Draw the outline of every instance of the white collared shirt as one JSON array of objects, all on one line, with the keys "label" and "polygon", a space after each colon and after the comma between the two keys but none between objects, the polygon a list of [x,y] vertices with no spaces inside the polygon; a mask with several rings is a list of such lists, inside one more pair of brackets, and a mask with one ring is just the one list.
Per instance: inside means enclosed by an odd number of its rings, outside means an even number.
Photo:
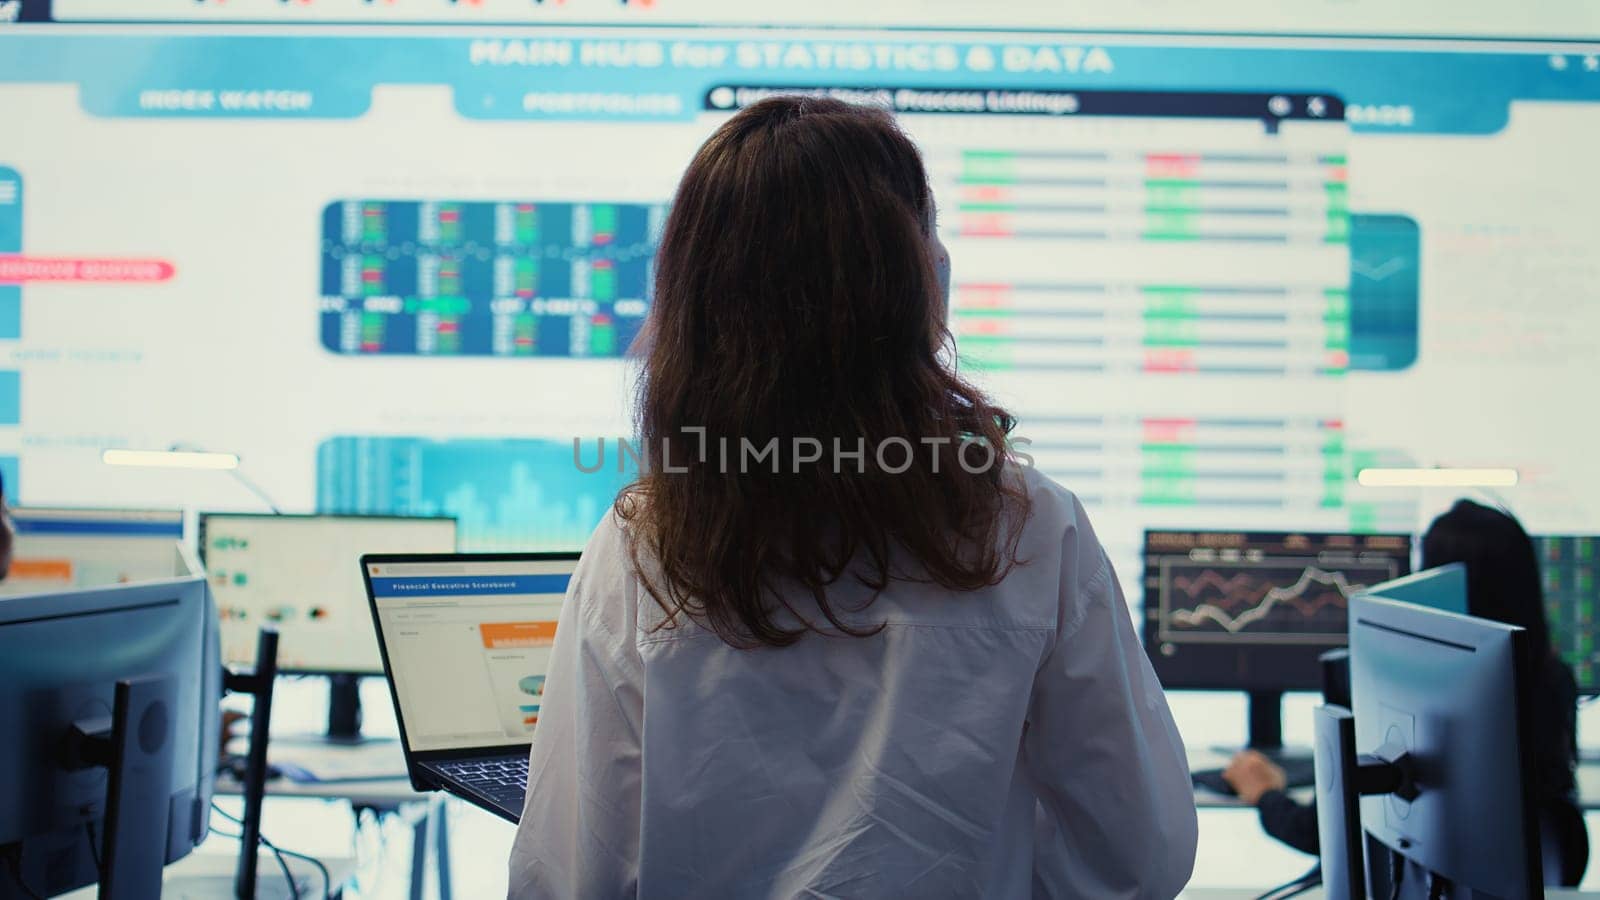
[{"label": "white collared shirt", "polygon": [[[1075,496],[1031,469],[1024,476],[1034,506],[1019,543],[1020,564],[993,588],[965,593],[896,580],[849,623],[886,626],[872,637],[806,635],[790,648],[734,649],[694,622],[654,631],[662,613],[632,571],[624,527],[611,516],[593,534],[571,584],[555,641],[541,717],[533,737],[527,799],[509,865],[512,898],[713,897],[1170,898],[1179,892],[1192,872],[1197,822],[1185,753],[1159,684],[1140,647],[1114,571]],[[836,609],[848,609],[867,591],[847,576],[829,596]],[[803,610],[807,594],[789,600]]]}]

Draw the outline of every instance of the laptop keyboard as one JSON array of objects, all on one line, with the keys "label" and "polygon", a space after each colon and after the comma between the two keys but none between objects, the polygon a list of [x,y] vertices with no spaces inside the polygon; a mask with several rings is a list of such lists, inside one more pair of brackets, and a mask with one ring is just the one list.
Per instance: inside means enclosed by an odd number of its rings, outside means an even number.
[{"label": "laptop keyboard", "polygon": [[464,787],[489,798],[501,806],[514,810],[520,810],[526,793],[528,765],[527,755],[454,762],[436,763],[437,769]]}]

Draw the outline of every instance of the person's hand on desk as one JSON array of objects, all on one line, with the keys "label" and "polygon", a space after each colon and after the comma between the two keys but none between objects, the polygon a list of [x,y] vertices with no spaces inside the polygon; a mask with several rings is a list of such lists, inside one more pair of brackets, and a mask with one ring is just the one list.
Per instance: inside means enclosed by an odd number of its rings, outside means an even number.
[{"label": "person's hand on desk", "polygon": [[1263,795],[1271,791],[1284,791],[1288,785],[1285,771],[1260,753],[1252,750],[1245,750],[1235,755],[1222,776],[1243,802],[1251,806],[1256,806]]}]

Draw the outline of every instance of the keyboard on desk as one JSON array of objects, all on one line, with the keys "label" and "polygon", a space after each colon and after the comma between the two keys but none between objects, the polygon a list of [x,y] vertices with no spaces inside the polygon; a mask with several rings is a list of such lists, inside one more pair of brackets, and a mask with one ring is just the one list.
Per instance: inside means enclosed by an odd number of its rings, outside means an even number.
[{"label": "keyboard on desk", "polygon": [[433,767],[453,785],[479,795],[505,810],[515,814],[521,811],[527,787],[528,759],[525,754],[505,757],[433,763]]},{"label": "keyboard on desk", "polygon": [[[1315,785],[1315,774],[1313,760],[1309,758],[1290,758],[1274,760],[1285,772],[1288,789]],[[1226,796],[1234,796],[1235,792],[1222,776],[1224,769],[1204,769],[1191,772],[1192,781],[1196,785]]]}]

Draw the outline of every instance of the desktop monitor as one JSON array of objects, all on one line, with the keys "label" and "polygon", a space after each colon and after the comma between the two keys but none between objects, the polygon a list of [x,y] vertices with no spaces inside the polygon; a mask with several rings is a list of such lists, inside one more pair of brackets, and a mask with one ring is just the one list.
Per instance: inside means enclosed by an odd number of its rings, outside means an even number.
[{"label": "desktop monitor", "polygon": [[[1530,711],[1520,707],[1521,688],[1532,675],[1532,651],[1522,628],[1366,595],[1350,600],[1349,646],[1354,708],[1352,741],[1349,713],[1324,706],[1318,713],[1318,778],[1325,875],[1335,873],[1331,900],[1364,897],[1367,882],[1387,896],[1425,898],[1492,896],[1514,900],[1543,896],[1543,874],[1531,766],[1524,762],[1531,745]],[[1352,860],[1366,837],[1381,847],[1361,879]],[[1359,794],[1359,830],[1347,820]],[[1376,861],[1391,853],[1402,865]]]},{"label": "desktop monitor", "polygon": [[0,587],[4,594],[31,593],[168,578],[174,575],[173,547],[184,538],[183,513],[179,510],[154,510],[22,507],[10,510],[15,536],[12,568]]},{"label": "desktop monitor", "polygon": [[1412,541],[1409,535],[1251,532],[1146,531],[1144,547],[1144,643],[1163,685],[1176,689],[1237,690],[1251,693],[1250,745],[1266,749],[1281,746],[1281,693],[1288,690],[1315,690],[1322,686],[1319,655],[1346,642],[1348,600],[1356,592],[1410,572]]},{"label": "desktop monitor", "polygon": [[258,627],[273,624],[280,634],[278,669],[283,672],[332,675],[329,734],[352,739],[359,731],[359,676],[382,674],[383,667],[367,606],[358,560],[366,553],[443,553],[455,550],[456,521],[452,518],[204,513],[199,519],[199,546],[221,618],[222,656],[225,664],[253,665]]},{"label": "desktop monitor", "polygon": [[[160,867],[181,858],[206,837],[216,767],[221,676],[214,609],[203,577],[197,576],[0,599],[0,799],[0,900],[52,896],[98,881],[117,884],[125,896],[153,896],[159,889]],[[89,752],[91,734],[104,755]],[[138,882],[125,881],[131,867]]]},{"label": "desktop monitor", "polygon": [[1547,615],[1552,640],[1562,660],[1572,668],[1582,694],[1600,694],[1600,649],[1596,640],[1596,616],[1600,609],[1600,536],[1565,536],[1541,535],[1534,538],[1540,562]]}]

